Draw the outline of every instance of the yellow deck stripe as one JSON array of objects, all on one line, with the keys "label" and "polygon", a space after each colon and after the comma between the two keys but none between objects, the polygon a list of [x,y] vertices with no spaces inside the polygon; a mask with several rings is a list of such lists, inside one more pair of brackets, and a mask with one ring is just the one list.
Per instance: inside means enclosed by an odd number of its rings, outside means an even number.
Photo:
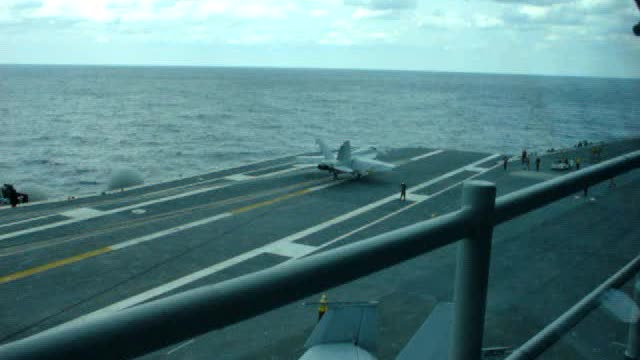
[{"label": "yellow deck stripe", "polygon": [[[97,256],[101,254],[109,252],[114,250],[109,246],[106,247],[63,259],[15,273],[0,277],[0,284],[9,282],[23,278],[55,268],[80,261],[89,258]],[[305,189],[292,193],[268,200],[229,211],[233,214],[237,214],[268,205],[310,192],[312,189]]]},{"label": "yellow deck stripe", "polygon": [[236,209],[230,211],[233,215],[238,214],[244,212],[260,207],[272,204],[281,201],[297,196],[302,195],[312,190],[309,189],[304,189],[293,193],[285,195],[269,200],[246,206]]},{"label": "yellow deck stripe", "polygon": [[67,258],[25,270],[1,277],[0,278],[0,284],[6,283],[12,281],[33,275],[42,272],[55,268],[80,261],[89,258],[97,256],[104,253],[112,251],[111,247],[106,247],[99,249],[95,250]]}]

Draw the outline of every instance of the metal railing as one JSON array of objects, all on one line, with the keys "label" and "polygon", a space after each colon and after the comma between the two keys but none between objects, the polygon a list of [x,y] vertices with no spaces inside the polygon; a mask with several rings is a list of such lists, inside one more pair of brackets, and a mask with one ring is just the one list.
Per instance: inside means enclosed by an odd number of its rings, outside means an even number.
[{"label": "metal railing", "polygon": [[112,359],[133,358],[255,316],[421,255],[459,240],[463,240],[459,249],[454,297],[455,307],[454,323],[449,358],[453,360],[480,359],[482,341],[492,232],[494,226],[640,166],[640,151],[636,151],[579,171],[495,199],[495,184],[481,181],[466,181],[463,191],[463,207],[458,211],[354,243],[220,283],[195,289],[112,313],[98,315],[79,321],[74,321],[0,347],[0,359]]},{"label": "metal railing", "polygon": [[[639,255],[567,311],[507,357],[506,360],[520,360],[535,359],[556,342],[566,333],[570,330],[592,310],[600,304],[600,298],[608,289],[620,287],[636,274],[640,269],[640,255]],[[639,353],[638,348],[639,342],[637,329],[640,323],[636,321],[630,323],[628,347],[626,352],[629,359],[638,359]],[[640,300],[640,279],[639,277],[634,288],[635,301]]]}]

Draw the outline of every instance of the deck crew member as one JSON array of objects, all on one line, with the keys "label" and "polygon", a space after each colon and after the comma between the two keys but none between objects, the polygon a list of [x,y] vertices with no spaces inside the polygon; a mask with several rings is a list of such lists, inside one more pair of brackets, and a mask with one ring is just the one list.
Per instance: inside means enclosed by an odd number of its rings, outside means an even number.
[{"label": "deck crew member", "polygon": [[541,161],[539,157],[536,157],[536,162],[535,160],[536,166],[536,171],[539,171],[540,167],[540,163]]},{"label": "deck crew member", "polygon": [[10,203],[12,207],[16,207],[18,203],[18,194],[14,187],[10,184],[4,184],[2,191],[4,197],[8,198]]},{"label": "deck crew member", "polygon": [[406,185],[403,181],[400,186],[401,188],[400,200],[406,200]]},{"label": "deck crew member", "polygon": [[322,294],[319,304],[318,311],[318,321],[320,321],[323,316],[326,312],[328,308],[328,303],[326,294]]}]

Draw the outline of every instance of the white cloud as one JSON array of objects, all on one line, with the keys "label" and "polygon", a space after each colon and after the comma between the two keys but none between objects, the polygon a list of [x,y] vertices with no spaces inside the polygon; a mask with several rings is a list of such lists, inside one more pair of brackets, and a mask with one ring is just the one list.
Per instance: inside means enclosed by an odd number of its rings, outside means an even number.
[{"label": "white cloud", "polygon": [[241,18],[245,18],[256,19],[262,18],[281,19],[287,17],[287,13],[295,7],[290,5],[286,6],[272,6],[260,4],[252,4],[248,5],[244,5],[240,6],[234,8],[233,13],[237,16]]},{"label": "white cloud", "polygon": [[328,15],[329,13],[329,11],[324,9],[313,9],[309,11],[310,16],[315,17],[324,17]]},{"label": "white cloud", "polygon": [[436,11],[431,14],[418,17],[417,23],[419,28],[435,28],[456,29],[460,29],[471,26],[470,22],[461,16],[455,13],[449,12]]},{"label": "white cloud", "polygon": [[318,42],[319,44],[324,45],[331,45],[348,46],[354,44],[353,40],[344,34],[337,31],[331,31],[324,35]]},{"label": "white cloud", "polygon": [[229,44],[238,45],[249,45],[262,44],[270,42],[274,38],[268,34],[250,34],[248,35],[244,35],[240,37],[232,39],[228,41]]},{"label": "white cloud", "polygon": [[352,18],[356,20],[362,19],[373,18],[381,18],[388,17],[392,14],[392,10],[372,10],[365,8],[357,8],[352,15]]},{"label": "white cloud", "polygon": [[549,7],[542,6],[528,5],[524,5],[520,7],[519,12],[529,18],[534,20],[541,19],[545,18],[550,12]]},{"label": "white cloud", "polygon": [[[132,49],[134,61],[140,62],[139,49],[157,46],[163,60],[171,47],[186,62],[195,57],[204,65],[207,52],[216,61],[223,61],[217,47],[235,45],[234,50],[243,54],[242,63],[248,58],[260,60],[266,45],[275,44],[279,50],[270,55],[270,61],[277,62],[277,56],[292,57],[302,53],[317,62],[318,51],[337,51],[341,55],[332,58],[332,66],[340,66],[341,59],[360,56],[367,49],[375,49],[398,62],[390,66],[398,68],[412,62],[397,55],[404,49],[408,53],[432,51],[435,56],[423,62],[426,68],[437,61],[445,67],[459,55],[487,51],[479,62],[496,61],[490,68],[499,69],[511,60],[521,72],[523,59],[529,59],[528,55],[564,60],[563,54],[594,46],[628,48],[640,46],[640,41],[631,35],[630,29],[638,20],[638,10],[631,0],[508,0],[451,2],[447,0],[420,1],[410,0],[145,0],[0,0],[0,45],[12,49],[13,55],[0,53],[0,62],[17,57],[17,49],[22,46],[22,54],[36,54],[43,47],[36,45],[64,43],[79,54],[89,54],[97,47],[120,63],[127,63],[125,49]],[[616,52],[602,52],[602,63],[618,63]],[[232,58],[234,53],[225,53],[226,58]],[[460,69],[468,63],[460,60]],[[530,61],[534,65],[539,62],[532,57]],[[48,58],[46,52],[37,58]],[[359,63],[351,58],[350,65]],[[151,62],[165,61],[151,58]],[[441,52],[446,47],[446,56]]]},{"label": "white cloud", "polygon": [[500,27],[504,26],[504,22],[500,17],[490,16],[481,14],[477,14],[473,16],[473,26],[480,28],[493,28]]},{"label": "white cloud", "polygon": [[413,9],[417,6],[416,0],[344,0],[345,5],[354,6],[360,7],[372,10],[396,10]]},{"label": "white cloud", "polygon": [[86,1],[60,0],[50,0],[44,2],[38,9],[31,14],[35,17],[41,17],[54,18],[58,17],[65,18],[80,18],[96,22],[104,22],[113,20],[114,16],[112,10],[107,7],[108,2],[104,0]]}]

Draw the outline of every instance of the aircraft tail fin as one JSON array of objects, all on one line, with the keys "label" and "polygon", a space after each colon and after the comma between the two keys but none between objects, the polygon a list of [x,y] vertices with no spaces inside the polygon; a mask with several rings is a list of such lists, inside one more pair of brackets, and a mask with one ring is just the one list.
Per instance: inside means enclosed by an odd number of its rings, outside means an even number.
[{"label": "aircraft tail fin", "polygon": [[408,344],[403,348],[395,360],[416,360],[423,359],[446,360],[448,356],[449,341],[453,320],[453,303],[439,303],[433,310],[428,318],[410,340]]},{"label": "aircraft tail fin", "polygon": [[351,153],[350,140],[349,142],[348,140],[343,143],[338,152],[337,158],[338,162],[343,162],[350,161],[351,159]]},{"label": "aircraft tail fin", "polygon": [[376,303],[355,303],[347,305],[342,305],[333,303],[325,314],[316,326],[304,345],[307,349],[320,344],[349,343],[356,345],[370,352],[375,352],[376,348],[377,317],[376,310]]},{"label": "aircraft tail fin", "polygon": [[331,151],[321,138],[317,138],[316,141],[316,145],[317,143],[320,148],[321,152],[325,159],[326,160],[332,160],[333,158]]}]

